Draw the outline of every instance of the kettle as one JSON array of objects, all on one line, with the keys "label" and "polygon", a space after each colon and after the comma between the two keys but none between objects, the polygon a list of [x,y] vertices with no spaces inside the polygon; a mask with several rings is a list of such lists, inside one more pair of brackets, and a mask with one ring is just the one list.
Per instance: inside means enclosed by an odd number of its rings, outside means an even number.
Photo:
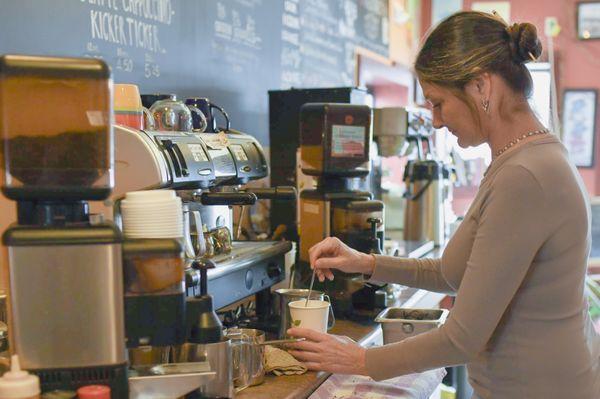
[{"label": "kettle", "polygon": [[[155,129],[165,131],[193,131],[199,133],[204,132],[207,126],[207,121],[205,115],[196,107],[192,105],[187,105],[182,102],[168,98],[157,101],[151,106],[150,111],[153,117],[155,124]],[[193,128],[193,121],[192,114],[197,115],[199,122],[199,127],[196,129]]]}]

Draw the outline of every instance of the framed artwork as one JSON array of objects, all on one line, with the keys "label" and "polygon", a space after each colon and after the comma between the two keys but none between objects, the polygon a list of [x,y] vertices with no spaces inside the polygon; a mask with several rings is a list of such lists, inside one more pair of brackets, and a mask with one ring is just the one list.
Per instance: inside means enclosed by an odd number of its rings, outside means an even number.
[{"label": "framed artwork", "polygon": [[599,39],[600,37],[600,1],[593,2],[581,2],[577,3],[577,37],[582,40]]},{"label": "framed artwork", "polygon": [[595,143],[597,91],[594,89],[566,89],[563,94],[563,107],[562,111],[563,121],[563,142],[569,152],[571,158],[575,165],[581,167],[593,167],[594,163],[594,149]]}]

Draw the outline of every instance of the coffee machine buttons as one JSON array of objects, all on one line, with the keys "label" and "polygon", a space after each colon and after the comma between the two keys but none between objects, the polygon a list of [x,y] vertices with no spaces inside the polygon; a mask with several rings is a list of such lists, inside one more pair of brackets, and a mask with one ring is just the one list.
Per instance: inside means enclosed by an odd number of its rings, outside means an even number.
[{"label": "coffee machine buttons", "polygon": [[194,161],[199,162],[208,162],[209,160],[201,144],[188,144],[188,148],[194,159]]},{"label": "coffee machine buttons", "polygon": [[248,161],[248,158],[242,146],[240,145],[231,145],[230,147],[232,150],[237,161]]},{"label": "coffee machine buttons", "polygon": [[246,271],[245,278],[245,285],[248,290],[251,290],[253,285],[254,279],[254,274],[251,268]]},{"label": "coffee machine buttons", "polygon": [[267,269],[267,276],[272,279],[275,279],[281,276],[282,272],[281,268],[275,263],[269,263]]}]

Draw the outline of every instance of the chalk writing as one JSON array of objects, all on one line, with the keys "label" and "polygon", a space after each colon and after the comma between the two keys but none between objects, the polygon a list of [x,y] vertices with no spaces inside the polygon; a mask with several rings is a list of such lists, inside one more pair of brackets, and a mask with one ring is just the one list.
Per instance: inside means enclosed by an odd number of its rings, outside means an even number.
[{"label": "chalk writing", "polygon": [[140,49],[160,54],[166,53],[166,49],[161,45],[159,25],[170,25],[175,14],[171,0],[78,0],[82,3],[87,3],[93,7],[89,10],[90,32],[92,40],[99,40],[123,46]]}]

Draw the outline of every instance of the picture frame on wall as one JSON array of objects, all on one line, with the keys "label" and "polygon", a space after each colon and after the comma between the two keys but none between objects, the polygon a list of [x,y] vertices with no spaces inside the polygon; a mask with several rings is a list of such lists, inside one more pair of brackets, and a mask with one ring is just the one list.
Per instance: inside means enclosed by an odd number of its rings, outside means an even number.
[{"label": "picture frame on wall", "polygon": [[593,167],[594,163],[596,119],[597,97],[597,90],[593,89],[566,89],[563,93],[563,107],[562,111],[563,123],[563,143],[569,152],[571,158],[575,165],[579,167]]},{"label": "picture frame on wall", "polygon": [[600,1],[586,1],[577,3],[577,35],[578,39],[583,40],[600,39]]}]

